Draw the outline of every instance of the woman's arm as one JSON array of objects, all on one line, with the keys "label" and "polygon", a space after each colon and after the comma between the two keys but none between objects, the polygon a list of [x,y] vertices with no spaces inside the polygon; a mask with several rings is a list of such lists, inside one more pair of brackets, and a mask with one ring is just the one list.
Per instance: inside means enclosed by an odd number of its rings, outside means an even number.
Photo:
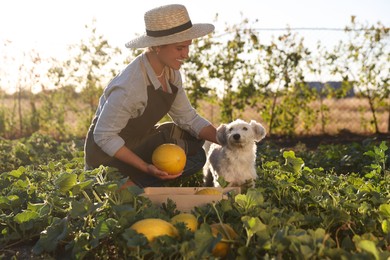
[{"label": "woman's arm", "polygon": [[216,138],[216,129],[213,125],[209,125],[201,129],[201,131],[199,133],[199,137],[200,139],[207,140],[211,142],[219,144]]}]

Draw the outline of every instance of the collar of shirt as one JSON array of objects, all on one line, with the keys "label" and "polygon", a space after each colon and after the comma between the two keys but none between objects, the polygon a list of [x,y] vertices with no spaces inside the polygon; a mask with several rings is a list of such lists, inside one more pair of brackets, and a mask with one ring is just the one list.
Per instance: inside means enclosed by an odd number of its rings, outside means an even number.
[{"label": "collar of shirt", "polygon": [[[155,89],[158,89],[162,87],[160,82],[157,77],[148,59],[147,58],[146,53],[143,53],[142,56],[142,61],[144,64],[146,71],[146,72],[149,77],[149,78]],[[171,92],[170,87],[168,81],[167,83],[169,92]]]}]

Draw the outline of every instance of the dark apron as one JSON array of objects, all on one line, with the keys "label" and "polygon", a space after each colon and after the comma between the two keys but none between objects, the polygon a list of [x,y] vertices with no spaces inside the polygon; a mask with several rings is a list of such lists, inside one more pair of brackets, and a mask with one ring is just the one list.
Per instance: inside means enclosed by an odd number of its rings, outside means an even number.
[{"label": "dark apron", "polygon": [[[142,115],[136,118],[129,119],[129,121],[119,134],[125,141],[125,146],[134,152],[146,162],[151,163],[152,154],[155,148],[164,143],[175,143],[181,146],[189,156],[198,156],[201,161],[202,168],[205,160],[204,152],[202,148],[203,141],[197,139],[185,131],[180,129],[177,125],[171,122],[159,125],[156,124],[167,114],[171,107],[178,91],[177,87],[171,84],[172,93],[164,92],[161,88],[156,90],[148,78],[147,95],[148,95],[147,104]],[[85,162],[88,167],[96,168],[102,165],[116,167],[123,175],[128,176],[138,185],[143,187],[148,186],[160,186],[161,180],[153,176],[147,174],[106,154],[95,142],[93,136],[93,132],[98,118],[95,117],[89,129],[85,146]],[[189,158],[188,162],[191,162],[191,158]]]}]

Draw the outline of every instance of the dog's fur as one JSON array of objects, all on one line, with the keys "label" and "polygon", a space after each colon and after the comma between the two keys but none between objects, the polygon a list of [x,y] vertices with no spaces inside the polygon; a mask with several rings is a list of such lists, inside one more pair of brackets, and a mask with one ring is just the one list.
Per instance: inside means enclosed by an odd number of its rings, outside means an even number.
[{"label": "dog's fur", "polygon": [[248,123],[240,119],[238,119],[228,124],[221,124],[217,129],[217,140],[220,145],[208,142],[206,142],[204,146],[207,156],[207,160],[203,170],[205,186],[212,186],[219,187],[218,178],[219,176],[223,177],[225,181],[229,182],[229,186],[240,186],[257,178],[255,164],[257,148],[256,142],[262,141],[266,134],[266,130],[262,125],[254,120],[252,120]]}]

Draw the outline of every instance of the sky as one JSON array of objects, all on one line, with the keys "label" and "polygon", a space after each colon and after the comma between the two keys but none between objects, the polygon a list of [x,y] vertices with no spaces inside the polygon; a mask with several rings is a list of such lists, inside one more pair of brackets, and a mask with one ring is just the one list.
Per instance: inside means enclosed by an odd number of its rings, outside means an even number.
[{"label": "sky", "polygon": [[177,3],[185,5],[193,22],[208,22],[213,23],[215,15],[219,15],[216,31],[223,31],[225,23],[231,24],[238,23],[242,16],[253,20],[258,19],[258,28],[313,27],[342,28],[349,24],[350,16],[354,15],[363,23],[367,22],[371,24],[381,21],[385,25],[390,26],[390,0],[248,0],[178,0],[174,1],[154,0],[132,1],[128,0],[0,0],[0,41],[9,40],[19,48],[26,50],[32,48],[53,53],[63,50],[66,45],[79,42],[83,35],[85,25],[91,24],[92,20],[96,19],[98,29],[109,41],[113,45],[121,47],[137,33],[143,33],[144,29],[143,14],[149,9],[166,4]]},{"label": "sky", "polygon": [[[66,47],[71,44],[77,44],[85,35],[85,25],[90,25],[95,18],[97,31],[106,37],[111,46],[125,49],[124,44],[136,35],[144,32],[144,14],[147,10],[162,5],[176,3],[185,5],[193,23],[214,23],[216,27],[216,32],[223,32],[227,24],[231,25],[239,23],[243,17],[255,22],[257,18],[256,28],[284,28],[288,26],[292,28],[308,27],[313,28],[343,28],[349,24],[351,15],[355,15],[360,23],[374,24],[379,21],[386,26],[390,27],[390,0],[228,0],[178,0],[174,1],[160,0],[145,0],[141,1],[127,0],[0,0],[0,57],[4,55],[4,42],[9,41],[15,54],[28,51],[32,49],[36,50],[44,56],[59,57],[66,55]],[[309,42],[325,41],[336,42],[340,39],[341,32],[306,32],[297,32]],[[260,35],[270,34],[270,32],[260,31]],[[218,13],[218,22],[214,19]]]}]

